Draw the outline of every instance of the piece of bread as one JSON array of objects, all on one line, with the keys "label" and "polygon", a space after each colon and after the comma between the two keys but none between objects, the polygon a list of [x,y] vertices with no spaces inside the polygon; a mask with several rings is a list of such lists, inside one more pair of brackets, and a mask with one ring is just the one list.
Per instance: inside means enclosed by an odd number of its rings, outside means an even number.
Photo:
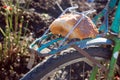
[{"label": "piece of bread", "polygon": [[[50,26],[50,31],[54,34],[59,34],[63,36],[66,36],[68,33],[72,28],[78,21],[82,16],[83,15],[75,14],[65,14],[63,15],[55,20],[54,20]],[[89,37],[93,38],[96,37],[97,33],[98,35],[98,30],[92,21],[89,17],[86,17],[82,19],[82,20],[70,35],[69,38],[80,38],[78,39],[91,38]]]}]

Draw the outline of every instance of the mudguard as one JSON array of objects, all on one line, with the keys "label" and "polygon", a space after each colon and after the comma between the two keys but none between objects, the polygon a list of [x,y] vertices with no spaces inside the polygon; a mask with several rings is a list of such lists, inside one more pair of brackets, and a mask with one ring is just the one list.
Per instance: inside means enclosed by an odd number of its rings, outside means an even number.
[{"label": "mudguard", "polygon": [[76,42],[73,42],[64,46],[63,45],[60,49],[59,47],[58,49],[51,52],[48,54],[54,54],[60,52],[60,51],[70,47],[70,46],[75,45],[79,45],[77,46],[83,49],[88,47],[91,46],[99,45],[103,44],[110,45],[114,43],[110,40],[105,38],[96,38],[94,39],[87,39]]}]

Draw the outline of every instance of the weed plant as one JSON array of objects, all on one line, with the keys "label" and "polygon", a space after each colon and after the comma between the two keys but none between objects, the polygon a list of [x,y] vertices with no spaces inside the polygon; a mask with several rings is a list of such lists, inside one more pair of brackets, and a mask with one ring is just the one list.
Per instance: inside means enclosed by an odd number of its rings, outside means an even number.
[{"label": "weed plant", "polygon": [[[5,21],[6,27],[5,25],[5,30],[2,29],[0,25],[0,30],[4,37],[4,39],[2,43],[0,43],[0,61],[12,56],[13,55],[25,55],[27,52],[28,42],[27,42],[25,37],[26,35],[26,30],[23,31],[23,26],[24,28],[28,26],[28,21],[26,21],[24,20],[24,16],[21,16],[22,13],[23,15],[23,9],[22,11],[19,7],[19,3],[17,2],[14,6],[12,1],[5,1],[3,7],[1,8],[0,15],[4,15]],[[22,24],[24,23],[25,25]]]}]

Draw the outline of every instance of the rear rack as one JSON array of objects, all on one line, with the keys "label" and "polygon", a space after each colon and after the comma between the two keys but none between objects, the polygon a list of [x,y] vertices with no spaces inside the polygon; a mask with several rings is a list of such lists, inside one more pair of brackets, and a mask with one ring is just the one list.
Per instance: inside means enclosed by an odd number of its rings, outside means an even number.
[{"label": "rear rack", "polygon": [[[68,11],[71,13],[78,14],[82,14],[82,18],[78,20],[78,21],[73,27],[67,35],[63,38],[59,37],[61,38],[58,38],[51,40],[46,43],[43,43],[42,45],[42,41],[47,39],[51,37],[52,36],[54,35],[52,33],[48,33],[50,29],[50,26],[41,37],[36,39],[36,40],[31,43],[29,47],[30,51],[34,51],[35,52],[39,55],[42,56],[46,56],[57,53],[67,48],[68,48],[73,45],[76,45],[81,48],[84,48],[91,45],[103,44],[107,43],[105,44],[112,44],[112,43],[111,41],[104,38],[87,39],[73,42],[69,43],[68,43],[65,45],[63,45],[66,40],[72,32],[81,21],[81,20],[89,14],[95,12],[95,10],[90,10],[86,11],[79,13],[81,12],[76,12],[74,11],[77,7],[78,9],[78,6],[74,7],[70,7],[64,10],[60,16],[58,18],[63,15]],[[47,47],[51,47],[50,46],[55,44],[56,43],[60,43],[57,48],[54,48],[50,49]],[[40,52],[44,49],[49,51],[46,53],[44,53]],[[34,47],[37,45],[37,48]],[[87,44],[88,43],[90,44]]]}]

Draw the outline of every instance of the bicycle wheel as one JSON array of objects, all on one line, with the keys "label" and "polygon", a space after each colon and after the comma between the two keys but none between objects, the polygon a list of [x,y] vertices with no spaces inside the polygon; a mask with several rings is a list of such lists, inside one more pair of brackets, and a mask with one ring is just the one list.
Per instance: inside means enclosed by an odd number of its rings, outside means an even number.
[{"label": "bicycle wheel", "polygon": [[[76,51],[72,50],[73,51],[67,50],[69,51],[66,51],[59,55],[60,56],[55,55],[44,61],[45,62],[40,63],[36,66],[24,76],[21,80],[85,80],[85,75],[89,75],[89,71],[91,70],[93,66],[92,66],[91,62],[88,62],[90,61],[86,59],[86,58]],[[108,48],[96,47],[91,47],[93,48],[83,49],[87,52],[92,56],[96,58],[98,60],[104,60],[104,62],[108,62],[110,58],[111,54],[111,52]],[[80,73],[85,73],[84,75],[84,79],[83,77],[77,77],[73,79],[73,77],[69,75],[74,75],[74,74],[71,69],[70,71],[69,69],[71,66],[72,65],[74,69],[75,67],[75,65],[80,65],[76,68],[77,70],[75,71],[78,71],[80,76],[81,75],[82,76]],[[80,64],[83,63],[84,63],[84,69],[86,65],[87,66],[86,70],[83,69],[83,65]],[[66,71],[66,72],[63,71],[67,70]],[[69,73],[66,73],[67,72]],[[73,74],[70,74],[71,73]],[[56,75],[57,74],[59,75]]]}]

